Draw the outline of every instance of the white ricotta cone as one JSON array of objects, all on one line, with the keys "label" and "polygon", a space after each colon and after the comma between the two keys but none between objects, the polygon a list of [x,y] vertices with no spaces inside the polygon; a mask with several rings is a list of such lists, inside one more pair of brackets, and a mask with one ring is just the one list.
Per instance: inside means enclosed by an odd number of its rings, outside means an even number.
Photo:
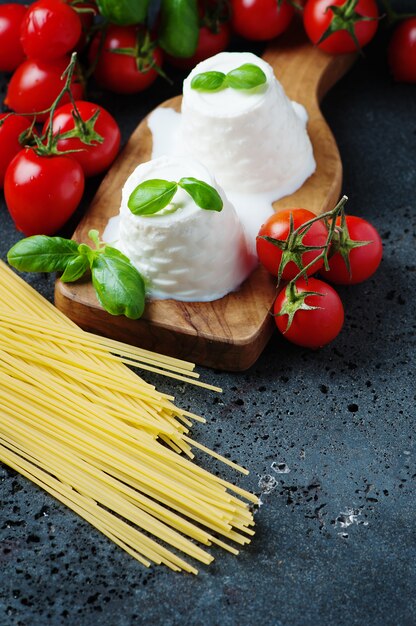
[{"label": "white ricotta cone", "polygon": [[[215,300],[238,288],[252,270],[256,261],[249,252],[244,231],[233,207],[218,184],[203,165],[188,157],[161,157],[138,166],[130,176],[123,187],[117,246],[140,272],[146,281],[148,294],[153,298],[187,301],[210,301]],[[143,181],[156,178],[178,182],[183,177],[193,177],[203,181],[216,188],[223,201],[222,212],[204,210],[197,206],[187,192],[179,188],[165,213],[146,217],[133,215],[127,205],[131,192]],[[168,210],[178,208],[173,213]]]},{"label": "white ricotta cone", "polygon": [[[220,53],[198,64],[184,82],[182,109],[181,134],[185,151],[202,162],[228,192],[254,193],[274,191],[277,199],[294,192],[316,169],[311,143],[306,131],[307,113],[301,105],[290,101],[276,78],[270,65],[252,53]],[[225,73],[247,63],[255,64],[263,70],[267,78],[267,83],[253,90],[239,90],[228,88],[214,92],[200,92],[190,88],[194,75],[213,70]]]}]

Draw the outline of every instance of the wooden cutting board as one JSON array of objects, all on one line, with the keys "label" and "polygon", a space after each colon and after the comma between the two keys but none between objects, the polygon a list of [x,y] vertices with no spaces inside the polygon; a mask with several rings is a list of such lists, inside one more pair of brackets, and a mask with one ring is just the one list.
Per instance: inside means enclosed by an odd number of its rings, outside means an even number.
[{"label": "wooden cutting board", "polygon": [[[121,316],[111,316],[99,306],[90,282],[64,284],[58,280],[55,289],[55,303],[65,314],[83,328],[122,341],[217,369],[235,371],[245,370],[255,362],[273,332],[274,322],[270,312],[276,292],[274,279],[259,267],[251,275],[238,291],[211,303],[187,303],[170,300],[149,300],[141,320],[131,320]],[[309,115],[308,132],[311,139],[318,169],[297,192],[274,203],[274,210],[298,206],[307,208],[318,214],[334,207],[340,196],[342,177],[342,166],[335,140],[320,111],[319,103],[331,86],[342,77],[356,59],[355,55],[331,57],[321,52],[305,40],[303,34],[291,33],[270,45],[263,57],[274,69],[276,75],[290,98],[304,105]],[[123,183],[138,164],[151,158],[152,136],[145,118],[132,135],[126,146],[102,182],[89,209],[73,235],[74,240],[87,242],[89,229],[96,229],[102,234],[109,218],[118,214]],[[181,100],[179,96],[162,104],[180,110]]]}]

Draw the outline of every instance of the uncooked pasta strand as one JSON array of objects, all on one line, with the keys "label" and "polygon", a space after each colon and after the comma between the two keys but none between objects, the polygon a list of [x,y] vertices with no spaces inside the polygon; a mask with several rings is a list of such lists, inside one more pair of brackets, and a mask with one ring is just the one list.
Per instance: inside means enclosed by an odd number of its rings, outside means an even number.
[{"label": "uncooked pasta strand", "polygon": [[[136,531],[103,509],[92,503],[91,499],[83,496],[58,480],[54,479],[34,465],[25,465],[19,457],[3,446],[2,452],[10,466],[24,475],[63,502],[99,529],[106,535],[115,540],[107,528],[112,525],[120,535],[122,524],[134,539],[130,542],[137,546],[135,550],[129,548],[117,537],[116,543],[148,567],[151,563],[143,559],[136,550],[140,550],[156,563],[164,563],[176,571],[183,569],[192,573],[197,573],[197,570],[184,561],[168,551],[145,535]],[[96,516],[85,513],[84,507],[91,510],[96,509]],[[6,442],[7,447],[13,448],[13,444]],[[171,563],[170,559],[179,563],[179,566]],[[69,492],[73,497],[68,497]],[[55,485],[55,489],[49,485]],[[45,482],[41,480],[42,475]]]},{"label": "uncooked pasta strand", "polygon": [[175,571],[198,572],[181,554],[208,565],[214,558],[205,548],[214,545],[237,555],[238,551],[232,544],[245,545],[253,534],[253,514],[249,503],[257,505],[257,497],[200,467],[194,462],[192,448],[197,448],[238,471],[248,473],[244,468],[193,440],[189,431],[194,421],[204,421],[202,417],[176,407],[171,396],[159,392],[125,365],[131,365],[218,390],[199,381],[192,364],[146,351],[82,331],[0,260],[0,460],[8,464],[65,504],[144,565],[163,564]]}]

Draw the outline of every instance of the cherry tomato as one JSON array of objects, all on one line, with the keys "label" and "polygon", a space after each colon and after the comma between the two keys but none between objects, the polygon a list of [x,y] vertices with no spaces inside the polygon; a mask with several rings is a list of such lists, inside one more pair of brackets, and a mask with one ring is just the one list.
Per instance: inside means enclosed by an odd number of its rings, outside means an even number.
[{"label": "cherry tomato", "polygon": [[[118,124],[112,116],[102,107],[87,101],[77,101],[76,106],[83,121],[88,122],[96,112],[101,111],[92,129],[103,138],[102,144],[93,139],[93,145],[84,144],[79,138],[60,139],[57,144],[57,148],[61,151],[72,150],[81,150],[70,155],[81,165],[86,177],[96,175],[106,171],[114,160],[119,150],[121,136]],[[52,129],[54,134],[72,131],[75,125],[72,114],[73,104],[66,104],[56,110],[53,119]],[[86,124],[87,138],[90,131],[90,126]],[[48,124],[46,121],[43,132],[45,132]]]},{"label": "cherry tomato", "polygon": [[[336,239],[333,243],[333,247],[336,251],[329,259],[329,271],[321,270],[321,273],[324,278],[336,284],[356,284],[367,280],[377,269],[381,261],[382,255],[382,244],[380,236],[376,229],[367,221],[359,217],[347,215],[345,219],[346,221],[347,232],[341,236],[341,240]],[[349,273],[347,265],[341,253],[342,250],[349,258],[351,273]],[[366,245],[354,247],[354,242],[371,242]],[[337,217],[336,225],[341,226],[341,220]]]},{"label": "cherry tomato", "polygon": [[211,31],[207,26],[200,27],[197,49],[192,57],[184,58],[176,58],[169,56],[168,58],[170,63],[175,67],[183,69],[191,69],[200,62],[225,50],[229,44],[230,36],[230,28],[227,22],[219,23],[218,32]]},{"label": "cherry tomato", "polygon": [[23,62],[25,57],[20,40],[20,32],[21,24],[27,10],[25,6],[14,3],[0,4],[0,71],[9,72],[13,71]]},{"label": "cherry tomato", "polygon": [[21,27],[21,41],[24,51],[28,57],[47,60],[63,56],[75,47],[81,35],[82,30],[81,21],[77,13],[67,4],[59,0],[37,0],[27,11]]},{"label": "cherry tomato", "polygon": [[[354,0],[308,0],[303,15],[304,26],[309,39],[322,50],[330,54],[340,54],[353,52],[357,50],[357,45],[352,35],[345,29],[330,34],[323,42],[317,43],[330,26],[334,16],[332,6],[345,8],[347,13]],[[354,9],[356,16],[345,18],[349,23],[356,37],[359,47],[364,47],[374,36],[378,27],[378,11],[376,0],[359,0]],[[373,18],[369,20],[358,19],[360,16]]]},{"label": "cherry tomato", "polygon": [[[137,51],[140,32],[135,26],[122,27],[124,26],[109,25],[100,53],[100,33],[95,37],[91,45],[89,57],[91,64],[99,53],[98,61],[95,68],[94,77],[99,85],[113,92],[127,94],[135,93],[144,90],[154,82],[158,75],[155,66],[160,67],[162,62],[162,53],[160,49],[151,45],[147,51]],[[116,49],[129,49],[132,54],[119,54]]]},{"label": "cherry tomato", "polygon": [[266,40],[274,38],[284,32],[288,27],[294,14],[294,7],[285,0],[280,4],[275,0],[231,0],[232,16],[232,26],[234,31],[238,34],[250,40]]},{"label": "cherry tomato", "polygon": [[78,162],[68,156],[40,156],[30,147],[19,152],[11,162],[6,172],[4,188],[6,204],[18,230],[22,231],[27,236],[38,234],[52,235],[62,227],[76,209],[81,199],[84,188],[84,177],[82,169]]},{"label": "cherry tomato", "polygon": [[[316,216],[310,211],[300,208],[284,210],[273,215],[261,226],[256,241],[257,254],[262,265],[272,274],[277,276],[283,253],[285,263],[281,277],[285,280],[291,280],[298,274],[301,268],[292,259],[297,254],[299,260],[304,267],[320,254],[320,250],[304,252],[299,251],[299,245],[312,246],[324,246],[328,234],[325,225],[320,221],[314,222],[305,234],[293,242],[293,238],[288,241],[290,230],[290,216],[293,216],[293,231],[303,224]],[[320,259],[307,270],[307,275],[311,275],[322,267],[324,259]],[[264,236],[283,241],[282,248],[262,238]]]},{"label": "cherry tomato", "polygon": [[[342,303],[337,293],[331,286],[320,280],[310,277],[307,282],[301,277],[295,284],[297,296],[301,298],[299,303],[303,302],[303,306],[316,308],[306,310],[301,308],[295,312],[289,329],[287,329],[289,317],[286,313],[279,315],[288,303],[287,287],[281,290],[276,299],[274,306],[275,322],[280,332],[291,342],[304,347],[316,349],[325,345],[331,341],[339,334],[344,322],[344,311]],[[313,292],[322,295],[303,295],[307,292]]]},{"label": "cherry tomato", "polygon": [[388,59],[390,68],[394,78],[396,81],[414,83],[416,82],[416,16],[402,21],[401,21],[394,31],[388,49]]},{"label": "cherry tomato", "polygon": [[[13,75],[9,83],[5,103],[9,108],[19,113],[32,113],[47,109],[54,101],[65,84],[61,77],[69,62],[69,56],[48,61],[33,59],[28,59],[19,66]],[[82,85],[74,80],[71,90],[75,99],[81,99],[83,92]],[[47,114],[42,114],[37,116],[38,121],[43,121],[47,118]],[[66,93],[61,102],[63,104],[70,100]]]},{"label": "cherry tomato", "polygon": [[19,142],[19,136],[30,127],[31,122],[27,117],[11,115],[4,113],[0,115],[0,188],[3,188],[6,169],[11,161],[17,153],[21,151],[22,146]]}]

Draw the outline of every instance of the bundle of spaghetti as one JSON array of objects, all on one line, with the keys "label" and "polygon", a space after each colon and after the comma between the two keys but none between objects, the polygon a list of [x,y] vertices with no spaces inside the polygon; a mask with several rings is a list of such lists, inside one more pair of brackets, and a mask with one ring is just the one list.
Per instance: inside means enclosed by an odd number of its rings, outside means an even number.
[{"label": "bundle of spaghetti", "polygon": [[197,573],[196,567],[182,555],[207,563],[213,558],[205,547],[215,544],[233,553],[238,552],[233,544],[246,545],[254,533],[251,505],[257,503],[257,497],[197,465],[193,460],[192,448],[197,447],[242,472],[246,470],[191,439],[189,429],[193,421],[203,419],[174,405],[173,398],[157,391],[125,365],[143,363],[153,370],[167,371],[181,380],[193,373],[192,366],[182,361],[143,351],[84,332],[0,261],[0,459],[44,489],[69,507],[143,564],[162,563],[173,569]]}]

